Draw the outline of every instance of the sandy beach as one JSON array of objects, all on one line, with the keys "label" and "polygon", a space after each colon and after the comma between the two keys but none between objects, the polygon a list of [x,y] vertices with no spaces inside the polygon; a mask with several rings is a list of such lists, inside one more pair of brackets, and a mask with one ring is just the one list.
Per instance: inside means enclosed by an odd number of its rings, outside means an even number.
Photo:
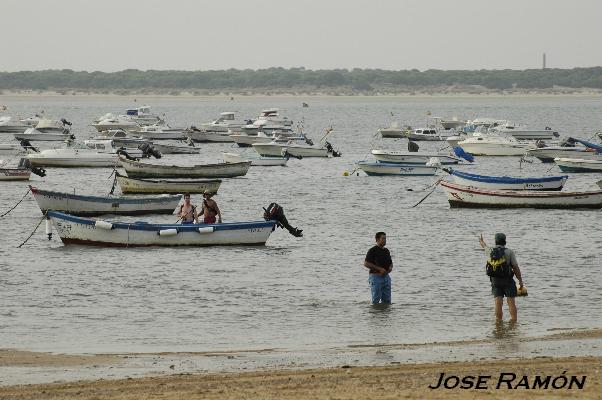
[{"label": "sandy beach", "polygon": [[[171,399],[362,399],[370,398],[389,399],[405,398],[410,399],[463,399],[486,398],[503,399],[510,398],[568,398],[597,399],[602,398],[602,386],[600,382],[602,371],[602,357],[575,357],[571,358],[541,358],[526,360],[514,360],[403,365],[383,367],[355,367],[343,366],[339,368],[221,374],[189,374],[108,381],[78,382],[4,387],[0,389],[0,399],[148,399],[152,398]],[[442,372],[447,376],[490,376],[485,385],[488,389],[459,389],[428,388],[436,385]],[[550,382],[548,389],[532,387],[535,376],[551,376],[551,383],[565,371],[565,376],[587,377],[582,390],[575,386],[570,389],[566,386],[561,389],[553,389]],[[500,373],[513,373],[518,377],[510,383],[504,383],[498,388]],[[515,387],[523,376],[528,376],[530,388]],[[558,380],[557,386],[561,386],[563,380]]]}]

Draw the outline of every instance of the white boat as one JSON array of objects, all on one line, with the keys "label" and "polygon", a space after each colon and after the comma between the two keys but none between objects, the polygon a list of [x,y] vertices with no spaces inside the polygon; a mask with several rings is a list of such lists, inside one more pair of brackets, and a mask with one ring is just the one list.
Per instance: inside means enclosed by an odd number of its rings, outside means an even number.
[{"label": "white boat", "polygon": [[27,152],[26,151],[20,144],[16,143],[0,143],[0,155],[3,156],[12,156],[20,154],[24,154]]},{"label": "white boat", "polygon": [[31,127],[31,126],[23,122],[19,121],[13,121],[11,116],[0,116],[0,133],[23,133],[27,129]]},{"label": "white boat", "polygon": [[117,154],[111,153],[101,153],[91,149],[69,148],[62,148],[60,149],[49,149],[41,151],[40,153],[28,154],[27,159],[35,166],[58,167],[111,167],[117,165]]},{"label": "white boat", "polygon": [[547,147],[544,147],[528,150],[526,155],[536,157],[544,163],[553,163],[555,158],[572,158],[592,160],[602,160],[602,154],[589,150],[585,147],[581,146],[570,147],[556,146],[551,146]]},{"label": "white boat", "polygon": [[71,145],[72,148],[87,149],[93,150],[102,153],[117,154],[119,150],[125,150],[131,157],[140,158],[144,157],[144,152],[137,147],[127,146],[117,146],[113,140],[100,140],[93,139],[89,140],[84,140],[84,147],[80,145],[75,144]]},{"label": "white boat", "polygon": [[525,126],[517,126],[508,122],[501,123],[503,124],[491,126],[488,131],[493,134],[510,135],[518,140],[552,140],[559,137],[558,132],[552,130],[548,126],[544,129],[530,129]]},{"label": "white boat", "polygon": [[554,161],[563,172],[597,172],[602,173],[602,160],[590,160],[586,159],[566,158],[555,158]]},{"label": "white boat", "polygon": [[144,246],[201,246],[224,245],[264,245],[275,227],[277,221],[230,222],[232,223],[191,225],[171,224],[157,224],[142,222],[116,222],[79,217],[50,210],[47,215],[64,244],[72,244],[125,247]]},{"label": "white boat", "polygon": [[370,151],[376,160],[387,163],[418,164],[426,164],[430,159],[434,157],[438,158],[441,164],[444,165],[457,164],[463,161],[463,160],[455,156],[447,154],[437,153],[410,152],[408,151],[395,151],[375,149],[375,150]]},{"label": "white boat", "polygon": [[329,149],[325,146],[315,146],[307,144],[300,144],[292,142],[284,143],[272,141],[268,143],[254,143],[252,146],[259,155],[264,156],[275,156],[277,157],[282,155],[284,151],[296,157],[329,157],[329,155],[333,154],[333,150]]},{"label": "white boat", "polygon": [[458,146],[470,154],[480,156],[521,156],[525,154],[527,150],[537,148],[534,142],[521,142],[512,137],[508,137],[491,135],[483,135],[476,132],[474,135],[462,141],[458,142]]},{"label": "white boat", "polygon": [[234,112],[222,112],[216,120],[210,123],[204,123],[200,125],[201,130],[216,132],[225,132],[242,128],[242,126],[248,125],[249,121],[236,120]]},{"label": "white boat", "polygon": [[176,145],[161,143],[153,143],[151,146],[163,154],[199,154],[201,148],[197,147],[188,145]]},{"label": "white boat", "polygon": [[484,189],[499,190],[546,190],[548,191],[561,190],[569,176],[524,177],[492,176],[473,174],[455,170],[444,168],[443,170],[451,174],[456,184]]},{"label": "white boat", "polygon": [[367,175],[372,176],[394,175],[399,176],[434,176],[438,168],[435,166],[430,166],[419,164],[409,164],[389,163],[365,161],[358,161],[356,164],[357,168],[364,171]]},{"label": "white boat", "polygon": [[141,126],[152,125],[157,123],[162,120],[159,116],[151,112],[151,107],[146,105],[142,106],[128,109],[126,111],[127,118],[128,117],[137,124]]},{"label": "white boat", "polygon": [[434,128],[417,128],[406,131],[404,134],[408,139],[418,141],[443,141],[450,137],[458,135],[455,131],[438,130]]},{"label": "white boat", "polygon": [[17,133],[13,134],[14,138],[18,140],[37,141],[64,141],[74,136],[67,132],[68,133],[43,132],[38,131],[34,128],[29,128],[22,133]]},{"label": "white boat", "polygon": [[467,121],[463,120],[459,120],[456,116],[451,119],[444,119],[442,118],[438,120],[441,125],[445,130],[456,129],[464,127],[466,125]]},{"label": "white boat", "polygon": [[71,124],[63,118],[63,120],[59,120],[48,118],[41,118],[35,126],[35,130],[39,132],[46,133],[65,134],[69,134],[69,129],[64,125]]},{"label": "white boat", "polygon": [[210,180],[192,180],[188,179],[176,180],[160,180],[138,179],[128,177],[116,173],[116,179],[121,189],[122,193],[127,194],[173,194],[196,193],[202,194],[206,191],[213,193],[217,193],[222,181],[218,179]]},{"label": "white boat", "polygon": [[246,175],[252,162],[228,163],[207,164],[190,166],[184,166],[144,163],[130,160],[120,155],[119,160],[122,166],[131,178],[222,178],[242,176]]},{"label": "white boat", "polygon": [[281,142],[296,141],[305,142],[307,138],[302,134],[296,134],[291,131],[275,131],[269,134],[260,131],[256,133],[248,133],[242,132],[230,134],[230,138],[240,147],[251,147],[255,143],[269,143],[273,141]]},{"label": "white boat", "polygon": [[200,130],[192,127],[184,131],[184,135],[194,142],[209,143],[207,142],[224,143],[230,143],[234,141],[230,136],[230,132],[224,132],[206,131]]},{"label": "white boat", "polygon": [[146,125],[138,128],[135,132],[136,136],[146,139],[155,140],[177,140],[186,138],[186,134],[183,130],[172,128],[166,125]]},{"label": "white boat", "polygon": [[16,167],[11,167],[3,166],[0,159],[0,181],[24,181],[29,180],[32,171],[28,168]]},{"label": "white boat", "polygon": [[140,125],[130,118],[126,116],[115,116],[112,114],[107,114],[96,122],[91,125],[99,132],[113,130],[136,131],[140,129]]},{"label": "white boat", "polygon": [[172,214],[180,201],[182,196],[162,196],[156,197],[128,198],[112,196],[95,196],[83,195],[45,190],[30,186],[30,190],[42,212],[50,210],[65,212],[73,215],[86,216],[91,216],[107,214],[132,215],[155,214]]},{"label": "white boat", "polygon": [[100,134],[92,138],[94,140],[113,140],[114,145],[118,146],[133,147],[137,147],[145,143],[152,144],[152,141],[148,139],[143,139],[138,137],[130,136],[124,131],[120,129],[114,129],[116,130],[111,130],[100,132]]},{"label": "white boat", "polygon": [[284,156],[268,156],[248,155],[244,155],[236,153],[231,153],[225,152],[222,153],[224,161],[227,163],[234,163],[246,161],[250,161],[252,166],[285,166],[289,158]]},{"label": "white boat", "polygon": [[549,208],[553,209],[588,208],[593,208],[598,209],[602,208],[602,190],[595,191],[579,192],[549,191],[532,191],[528,190],[514,191],[492,190],[475,188],[442,181],[439,185],[444,189],[451,207],[484,208]]}]

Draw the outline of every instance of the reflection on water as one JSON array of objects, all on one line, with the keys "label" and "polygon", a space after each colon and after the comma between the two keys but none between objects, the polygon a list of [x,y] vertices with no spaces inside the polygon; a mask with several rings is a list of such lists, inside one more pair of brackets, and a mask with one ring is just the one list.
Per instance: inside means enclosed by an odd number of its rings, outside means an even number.
[{"label": "reflection on water", "polygon": [[[63,246],[56,237],[50,243],[40,229],[22,249],[14,248],[29,235],[41,215],[30,195],[3,221],[0,245],[0,347],[55,351],[207,351],[223,349],[316,348],[343,346],[349,344],[418,343],[495,337],[502,345],[516,342],[515,338],[545,334],[549,328],[602,326],[599,308],[602,298],[598,249],[602,244],[597,211],[529,210],[451,210],[439,188],[417,208],[409,208],[423,197],[435,178],[402,178],[342,176],[373,148],[406,149],[405,140],[373,138],[376,128],[390,124],[390,112],[403,116],[403,124],[422,125],[426,109],[435,115],[471,118],[490,116],[528,123],[534,127],[550,126],[562,133],[588,137],[597,130],[602,119],[602,99],[596,98],[317,98],[304,110],[298,98],[238,98],[234,102],[217,99],[147,99],[157,113],[166,113],[172,125],[188,125],[213,120],[218,113],[234,107],[244,119],[269,106],[280,106],[295,122],[304,116],[309,135],[318,140],[326,127],[335,126],[330,141],[344,153],[342,158],[291,160],[285,168],[252,168],[246,178],[224,180],[217,199],[225,221],[262,219],[263,207],[274,201],[282,205],[291,224],[305,230],[300,240],[277,228],[265,247],[115,249]],[[496,231],[507,232],[509,247],[515,250],[531,297],[517,299],[521,328],[491,328],[493,313],[489,281],[484,272],[484,257],[477,240],[479,232],[491,237]],[[41,109],[72,121],[75,135],[81,140],[94,135],[88,124],[99,115],[131,107],[130,98],[53,98],[2,99],[15,115],[28,115]],[[391,307],[370,307],[370,290],[363,262],[366,250],[372,245],[375,231],[385,230],[394,263]],[[35,178],[35,184],[43,188],[94,194],[108,193],[112,182],[106,169],[49,169],[46,179]],[[474,166],[463,167],[474,173],[539,175],[552,167],[536,162],[519,166],[518,158],[478,158]],[[219,161],[223,151],[238,150],[227,144],[202,144],[200,156],[167,155],[158,162],[189,164]],[[0,192],[0,213],[10,209],[27,190],[27,183],[3,183]],[[565,190],[593,188],[601,174],[572,174]],[[131,220],[172,221],[174,216],[131,217]],[[432,152],[444,146],[438,143],[423,143],[420,149]]]}]

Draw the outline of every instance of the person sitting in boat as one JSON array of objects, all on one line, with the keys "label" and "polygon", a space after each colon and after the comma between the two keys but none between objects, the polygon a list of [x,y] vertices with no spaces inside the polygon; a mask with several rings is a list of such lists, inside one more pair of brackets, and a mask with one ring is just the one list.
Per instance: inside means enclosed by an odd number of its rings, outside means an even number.
[{"label": "person sitting in boat", "polygon": [[197,207],[191,204],[191,197],[189,193],[185,193],[183,197],[184,197],[184,201],[182,205],[180,205],[178,214],[181,219],[181,224],[189,224],[198,223],[199,219],[199,214],[197,210]]},{"label": "person sitting in boat", "polygon": [[203,222],[206,224],[212,224],[216,223],[216,216],[218,223],[222,223],[222,216],[216,201],[211,198],[215,195],[210,191],[205,189],[203,196],[204,198],[203,203],[203,207],[200,215],[203,215]]}]

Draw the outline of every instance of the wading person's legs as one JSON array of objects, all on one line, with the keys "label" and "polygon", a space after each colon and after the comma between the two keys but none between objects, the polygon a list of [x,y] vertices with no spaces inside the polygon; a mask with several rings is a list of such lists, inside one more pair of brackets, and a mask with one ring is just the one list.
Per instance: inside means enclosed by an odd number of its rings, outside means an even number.
[{"label": "wading person's legs", "polygon": [[377,304],[381,302],[383,290],[382,277],[377,275],[370,275],[369,279],[370,287],[371,285],[371,290],[372,304]]},{"label": "wading person's legs", "polygon": [[503,296],[497,296],[493,299],[495,299],[495,312],[496,320],[497,322],[501,322],[503,318],[503,313],[502,309],[503,303]]},{"label": "wading person's legs", "polygon": [[509,297],[507,298],[507,302],[509,309],[510,315],[511,317],[510,322],[517,322],[517,310],[514,297]]},{"label": "wading person's legs", "polygon": [[382,303],[391,304],[391,280],[389,275],[388,275],[384,277],[383,281],[382,298]]}]

